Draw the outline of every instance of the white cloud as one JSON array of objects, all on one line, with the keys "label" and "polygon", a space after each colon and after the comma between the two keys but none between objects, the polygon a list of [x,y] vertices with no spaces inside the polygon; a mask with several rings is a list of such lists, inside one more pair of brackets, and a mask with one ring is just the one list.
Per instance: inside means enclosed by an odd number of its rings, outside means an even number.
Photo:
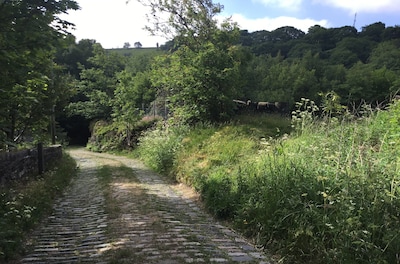
[{"label": "white cloud", "polygon": [[314,0],[314,2],[330,6],[347,10],[351,13],[360,12],[372,13],[387,12],[396,12],[400,11],[400,0]]},{"label": "white cloud", "polygon": [[244,30],[247,30],[251,32],[261,30],[265,30],[272,31],[278,28],[286,26],[291,26],[301,30],[307,32],[310,27],[315,25],[319,25],[323,27],[328,27],[330,26],[327,20],[316,20],[308,18],[304,19],[295,18],[295,17],[282,16],[274,18],[264,17],[266,18],[253,19],[249,19],[240,14],[232,14],[232,20],[238,23],[240,28]]},{"label": "white cloud", "polygon": [[278,7],[290,10],[295,10],[299,9],[302,3],[302,0],[253,0],[253,2],[258,2],[263,4],[266,6],[278,6]]},{"label": "white cloud", "polygon": [[145,47],[155,47],[157,43],[163,44],[167,41],[160,37],[149,36],[151,34],[143,29],[147,22],[145,15],[147,11],[145,7],[136,1],[130,1],[127,5],[125,0],[115,0],[111,1],[107,0],[77,0],[82,10],[74,11],[70,11],[68,15],[63,15],[62,18],[76,25],[76,30],[70,32],[75,35],[78,41],[81,39],[94,39],[105,48],[121,48],[125,42],[129,42],[132,47],[135,42],[140,42]]}]

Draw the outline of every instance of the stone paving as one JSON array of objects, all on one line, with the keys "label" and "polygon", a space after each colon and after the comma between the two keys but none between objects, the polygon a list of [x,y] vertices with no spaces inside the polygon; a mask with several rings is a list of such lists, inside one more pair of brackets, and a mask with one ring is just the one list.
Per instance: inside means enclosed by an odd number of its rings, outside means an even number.
[{"label": "stone paving", "polygon": [[[241,237],[229,228],[219,223],[202,210],[195,200],[189,197],[136,160],[106,154],[92,153],[81,149],[69,152],[78,162],[80,169],[79,175],[71,184],[63,196],[54,204],[54,212],[32,236],[31,243],[32,252],[22,259],[21,263],[187,263],[272,263],[271,259]],[[114,177],[110,185],[112,200],[118,210],[111,216],[106,213],[106,198],[96,176],[96,169],[99,165],[123,165],[132,169],[136,180],[122,179]]]}]

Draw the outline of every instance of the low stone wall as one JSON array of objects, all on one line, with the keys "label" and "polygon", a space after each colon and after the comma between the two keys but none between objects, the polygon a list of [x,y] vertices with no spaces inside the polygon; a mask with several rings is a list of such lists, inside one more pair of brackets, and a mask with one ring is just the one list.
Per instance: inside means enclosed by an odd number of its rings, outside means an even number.
[{"label": "low stone wall", "polygon": [[[39,164],[38,147],[33,149],[24,150],[13,152],[8,152],[0,153],[0,184],[15,180],[23,179],[30,176],[39,174]],[[48,165],[62,158],[62,148],[59,144],[58,146],[43,147],[43,170],[45,170]]]}]

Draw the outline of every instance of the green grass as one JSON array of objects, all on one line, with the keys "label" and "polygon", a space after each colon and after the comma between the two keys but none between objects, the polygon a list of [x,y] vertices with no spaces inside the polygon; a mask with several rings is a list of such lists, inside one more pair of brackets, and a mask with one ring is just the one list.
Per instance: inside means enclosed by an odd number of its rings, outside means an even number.
[{"label": "green grass", "polygon": [[[102,185],[106,201],[105,207],[110,223],[108,227],[107,233],[109,237],[118,241],[126,232],[126,227],[121,225],[119,218],[120,218],[122,213],[128,213],[124,210],[125,202],[135,201],[136,206],[140,205],[140,212],[145,214],[149,209],[143,201],[146,201],[146,192],[139,187],[139,183],[132,169],[128,167],[119,165],[117,166],[104,165],[98,169],[98,177],[101,185]],[[122,247],[106,251],[107,263],[136,263],[142,260],[143,257],[134,250],[136,249]],[[130,192],[128,197],[122,198],[122,200],[116,197],[117,190],[111,185],[114,183],[124,184],[125,183],[132,187],[132,184],[138,184],[138,188]]]},{"label": "green grass", "polygon": [[123,48],[107,49],[108,52],[113,52],[123,56],[131,56],[149,53],[153,53],[164,52],[154,47],[150,47],[152,48]]},{"label": "green grass", "polygon": [[[200,193],[208,210],[216,216],[231,221],[235,227],[281,257],[283,263],[399,263],[400,241],[400,147],[400,103],[396,102],[389,111],[372,112],[361,118],[355,119],[347,115],[343,118],[314,118],[308,113],[300,112],[293,131],[288,135],[290,124],[287,120],[274,116],[245,116],[228,124],[217,126],[205,125],[178,131],[154,131],[142,138],[138,151],[149,165],[194,186]],[[161,162],[156,153],[168,153],[168,160]]]},{"label": "green grass", "polygon": [[74,160],[65,153],[61,161],[57,162],[53,168],[47,172],[27,182],[15,182],[1,188],[0,193],[0,262],[12,259],[18,256],[23,250],[23,242],[30,230],[38,224],[44,216],[48,215],[51,211],[54,199],[60,195],[65,187],[68,185],[72,177],[76,176],[76,164]]}]

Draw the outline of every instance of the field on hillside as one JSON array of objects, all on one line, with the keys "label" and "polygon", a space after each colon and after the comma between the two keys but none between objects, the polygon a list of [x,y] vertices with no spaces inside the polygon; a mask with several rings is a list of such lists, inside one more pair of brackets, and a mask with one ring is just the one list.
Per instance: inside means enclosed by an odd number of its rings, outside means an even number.
[{"label": "field on hillside", "polygon": [[108,52],[113,52],[123,56],[129,56],[147,53],[158,52],[162,53],[163,51],[160,49],[155,48],[157,47],[154,47],[150,48],[123,48],[107,49]]}]

